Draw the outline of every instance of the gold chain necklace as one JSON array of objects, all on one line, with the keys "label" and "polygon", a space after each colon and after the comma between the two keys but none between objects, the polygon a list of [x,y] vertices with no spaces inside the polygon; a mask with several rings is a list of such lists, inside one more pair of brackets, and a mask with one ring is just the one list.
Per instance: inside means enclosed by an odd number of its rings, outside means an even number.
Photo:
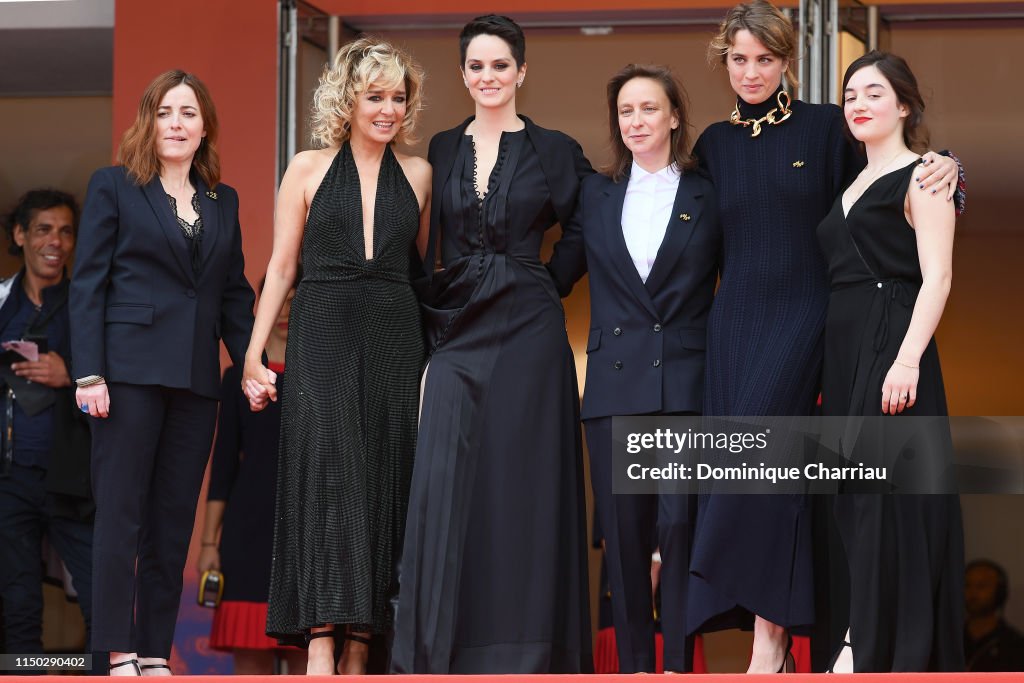
[{"label": "gold chain necklace", "polygon": [[[730,117],[730,123],[734,125],[739,125],[744,127],[753,126],[751,137],[753,138],[758,137],[762,131],[761,124],[766,123],[770,125],[776,125],[780,124],[789,118],[793,111],[790,109],[791,99],[789,95],[785,90],[781,90],[776,97],[777,107],[773,108],[759,119],[742,119],[737,102]],[[780,114],[781,118],[776,118],[776,113]]]}]

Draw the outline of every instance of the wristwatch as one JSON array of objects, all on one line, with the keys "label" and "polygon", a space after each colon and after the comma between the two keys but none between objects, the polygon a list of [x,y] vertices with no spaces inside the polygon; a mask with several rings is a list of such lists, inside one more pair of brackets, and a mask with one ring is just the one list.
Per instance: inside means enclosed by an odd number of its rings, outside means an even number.
[{"label": "wristwatch", "polygon": [[105,383],[105,378],[98,375],[89,375],[75,380],[76,387],[82,388]]}]

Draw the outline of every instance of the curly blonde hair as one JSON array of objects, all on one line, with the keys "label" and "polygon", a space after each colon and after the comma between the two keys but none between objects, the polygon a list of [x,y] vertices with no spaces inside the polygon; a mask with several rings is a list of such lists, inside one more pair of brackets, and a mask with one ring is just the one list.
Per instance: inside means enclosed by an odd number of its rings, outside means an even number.
[{"label": "curly blonde hair", "polygon": [[382,39],[371,37],[364,37],[347,44],[339,50],[332,63],[326,66],[313,97],[311,120],[311,135],[313,142],[325,147],[342,144],[351,137],[351,122],[358,96],[372,85],[391,90],[404,86],[406,91],[406,113],[398,132],[392,142],[410,144],[416,141],[413,134],[422,106],[422,93],[423,71],[407,52]]}]

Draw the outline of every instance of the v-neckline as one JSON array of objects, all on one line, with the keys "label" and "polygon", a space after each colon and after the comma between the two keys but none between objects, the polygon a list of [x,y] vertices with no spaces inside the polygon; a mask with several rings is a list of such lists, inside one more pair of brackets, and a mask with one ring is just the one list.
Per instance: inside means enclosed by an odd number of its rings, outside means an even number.
[{"label": "v-neckline", "polygon": [[373,263],[377,258],[378,237],[377,232],[379,202],[381,193],[381,181],[387,157],[391,152],[390,145],[385,146],[384,154],[381,159],[380,166],[378,170],[377,181],[373,203],[374,212],[371,233],[370,258],[366,258],[367,249],[362,196],[362,185],[358,165],[356,161],[350,143],[346,141],[346,146],[354,168],[359,200],[358,205],[361,250],[360,254],[365,264]]},{"label": "v-neckline", "polygon": [[[875,186],[879,182],[884,178],[898,172],[904,171],[910,166],[921,162],[919,157],[912,162],[881,175],[873,180],[850,205],[849,209],[844,209],[844,201],[845,189],[840,196],[840,208],[843,213],[844,221],[848,220],[854,209],[858,204]],[[850,188],[847,185],[847,190]]]},{"label": "v-neckline", "polygon": [[476,200],[481,203],[485,202],[489,195],[491,185],[495,171],[499,169],[499,160],[501,156],[502,145],[504,144],[505,136],[506,131],[502,130],[499,135],[497,153],[483,188],[483,193],[480,192],[479,175],[477,172],[479,158],[476,145],[475,136],[467,132],[465,135],[469,140],[471,148],[473,161],[473,190]]}]

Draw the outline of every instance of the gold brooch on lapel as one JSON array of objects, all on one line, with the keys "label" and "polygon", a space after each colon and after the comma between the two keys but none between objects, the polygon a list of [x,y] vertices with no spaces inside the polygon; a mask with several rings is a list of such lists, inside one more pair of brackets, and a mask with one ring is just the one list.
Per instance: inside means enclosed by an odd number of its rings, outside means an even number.
[{"label": "gold brooch on lapel", "polygon": [[793,161],[792,166],[795,168],[801,168],[805,165],[805,161],[799,160],[794,162]]},{"label": "gold brooch on lapel", "polygon": [[211,191],[207,191],[205,194],[211,199],[213,200],[217,200],[217,196],[216,192]]},{"label": "gold brooch on lapel", "polygon": [[684,221],[688,221],[692,220],[690,215],[686,213],[681,213],[683,214],[680,214],[679,218]]}]

